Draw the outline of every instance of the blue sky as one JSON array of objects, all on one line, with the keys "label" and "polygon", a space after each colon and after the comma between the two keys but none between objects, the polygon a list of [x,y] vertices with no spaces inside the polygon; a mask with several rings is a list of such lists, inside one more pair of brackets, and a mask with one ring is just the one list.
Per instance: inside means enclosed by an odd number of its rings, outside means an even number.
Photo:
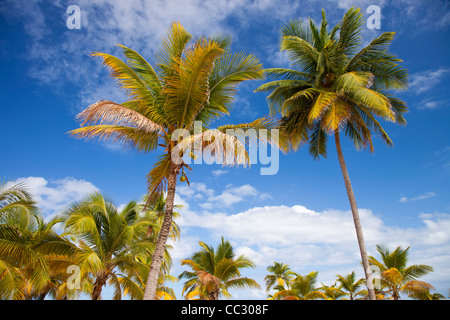
[{"label": "blue sky", "polygon": [[[366,8],[373,3],[381,8],[381,30],[363,29],[363,44],[385,31],[398,32],[390,50],[402,59],[410,75],[410,89],[397,93],[409,106],[406,127],[386,123],[385,128],[394,142],[394,148],[387,148],[379,138],[375,139],[375,152],[356,151],[348,141],[344,141],[343,149],[360,212],[369,254],[376,255],[375,245],[381,244],[390,248],[411,246],[409,263],[433,265],[435,271],[422,279],[429,281],[440,293],[447,295],[450,287],[450,149],[448,125],[450,113],[448,94],[450,74],[448,55],[450,48],[450,4],[440,0],[364,1],[341,0],[305,1],[230,0],[226,1],[108,1],[104,0],[38,1],[7,0],[0,3],[0,106],[2,113],[0,129],[0,175],[3,179],[25,181],[39,202],[45,216],[55,215],[66,205],[92,191],[99,190],[120,205],[140,198],[146,191],[146,176],[159,153],[141,154],[124,150],[115,145],[75,140],[67,135],[68,131],[78,127],[75,117],[78,112],[101,98],[121,103],[125,98],[98,59],[88,57],[94,51],[120,55],[116,42],[134,48],[150,61],[171,22],[178,19],[192,35],[226,33],[233,37],[233,50],[252,53],[259,57],[265,67],[288,66],[290,61],[279,51],[279,31],[283,23],[295,18],[320,20],[321,8],[325,9],[331,26],[337,23],[350,6],[359,6],[367,19]],[[320,282],[332,285],[336,274],[346,274],[354,270],[363,276],[347,197],[333,143],[330,138],[327,158],[315,162],[304,147],[294,154],[280,154],[279,173],[269,176],[260,175],[259,164],[248,168],[224,168],[218,165],[194,165],[190,175],[191,187],[179,183],[177,202],[184,205],[179,223],[182,229],[181,242],[174,244],[174,276],[185,270],[176,262],[199,248],[198,240],[215,246],[223,235],[233,244],[238,253],[245,253],[256,261],[257,267],[244,274],[254,278],[264,287],[265,268],[274,261],[288,263],[294,271],[304,274],[318,269]],[[255,81],[242,84],[230,115],[219,123],[247,122],[269,113],[264,93],[252,93],[263,82]],[[67,29],[68,5],[78,5],[81,10],[81,29]],[[232,291],[234,298],[249,299],[266,298],[264,290]],[[180,298],[181,283],[174,285]]]}]

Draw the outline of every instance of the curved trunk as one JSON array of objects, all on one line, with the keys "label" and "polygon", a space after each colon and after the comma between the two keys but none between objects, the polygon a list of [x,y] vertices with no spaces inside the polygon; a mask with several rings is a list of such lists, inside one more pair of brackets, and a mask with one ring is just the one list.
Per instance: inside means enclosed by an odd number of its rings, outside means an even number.
[{"label": "curved trunk", "polygon": [[103,287],[106,283],[106,276],[102,275],[98,277],[94,283],[94,286],[92,294],[92,300],[99,300],[102,290]]},{"label": "curved trunk", "polygon": [[354,222],[358,242],[363,265],[365,275],[366,283],[370,300],[376,300],[372,277],[365,244],[362,227],[360,221],[358,210],[349,175],[346,166],[340,143],[339,133],[336,129],[335,134],[335,140],[338,158],[343,176],[348,197],[350,204]]},{"label": "curved trunk", "polygon": [[172,224],[172,218],[176,185],[177,167],[171,160],[169,172],[167,196],[165,207],[165,213],[163,222],[157,241],[155,250],[152,256],[152,260],[144,294],[143,300],[155,300],[155,297],[158,283],[158,279],[160,271],[167,239],[169,235]]}]

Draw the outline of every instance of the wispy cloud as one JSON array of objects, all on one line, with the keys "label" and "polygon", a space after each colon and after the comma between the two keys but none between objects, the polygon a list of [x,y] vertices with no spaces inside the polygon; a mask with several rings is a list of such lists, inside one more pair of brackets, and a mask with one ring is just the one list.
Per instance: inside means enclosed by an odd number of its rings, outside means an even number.
[{"label": "wispy cloud", "polygon": [[408,91],[416,94],[420,94],[428,91],[434,87],[442,81],[450,72],[450,68],[441,67],[436,70],[428,70],[412,74],[410,78],[410,82]]},{"label": "wispy cloud", "polygon": [[422,194],[418,196],[409,198],[407,197],[402,197],[398,200],[403,203],[414,201],[423,200],[433,197],[437,195],[435,192],[429,192]]},{"label": "wispy cloud", "polygon": [[439,100],[427,98],[421,101],[417,104],[417,108],[418,110],[427,111],[436,110],[448,107],[450,103],[449,100],[445,100],[439,99]]}]

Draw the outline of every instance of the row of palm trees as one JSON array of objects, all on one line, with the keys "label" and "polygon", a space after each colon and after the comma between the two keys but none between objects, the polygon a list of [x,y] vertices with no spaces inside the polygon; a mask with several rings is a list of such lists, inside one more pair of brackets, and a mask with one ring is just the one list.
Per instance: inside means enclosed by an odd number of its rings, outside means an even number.
[{"label": "row of palm trees", "polygon": [[[401,60],[388,51],[395,32],[384,32],[362,48],[361,33],[365,22],[360,9],[351,8],[335,26],[330,29],[324,10],[320,26],[311,19],[307,23],[297,20],[287,23],[282,29],[281,50],[286,52],[292,63],[292,68],[276,68],[264,69],[258,58],[251,54],[231,52],[231,38],[223,36],[194,38],[180,23],[174,22],[163,39],[152,65],[135,51],[120,44],[126,61],[105,53],[95,53],[111,71],[111,75],[130,98],[124,103],[101,100],[91,105],[78,115],[81,127],[70,132],[74,137],[84,139],[97,139],[121,144],[141,152],[149,152],[161,147],[162,153],[147,176],[149,198],[164,191],[167,195],[161,230],[156,242],[143,299],[155,299],[164,252],[172,223],[177,177],[189,183],[186,172],[193,169],[185,162],[173,160],[184,156],[178,147],[190,145],[194,151],[208,147],[214,150],[215,156],[223,159],[222,163],[230,165],[249,165],[249,156],[238,132],[231,134],[226,129],[280,129],[279,141],[270,136],[256,136],[275,145],[285,152],[295,151],[303,144],[309,144],[309,151],[314,158],[326,157],[329,136],[334,136],[337,153],[353,217],[370,300],[376,297],[355,197],[341,148],[341,136],[348,136],[356,148],[373,150],[372,134],[378,134],[389,147],[394,144],[381,125],[379,119],[405,125],[406,104],[392,94],[395,90],[406,89],[408,82],[408,73],[400,64]],[[260,80],[265,78],[272,80],[260,86],[256,91],[268,93],[270,115],[245,124],[233,124],[212,128],[211,123],[230,112],[237,85],[246,80]],[[177,129],[188,130],[190,137],[182,142],[173,138]],[[194,132],[195,121],[201,121],[204,131]],[[221,139],[211,139],[212,133]]]},{"label": "row of palm trees", "polygon": [[[144,208],[143,204],[132,201],[122,208],[117,207],[99,193],[92,193],[81,201],[70,204],[63,213],[50,219],[44,220],[31,196],[21,184],[11,186],[4,182],[0,187],[0,299],[43,299],[50,296],[56,299],[76,299],[80,293],[87,293],[94,300],[100,299],[103,288],[108,283],[114,290],[113,299],[121,299],[125,294],[134,299],[142,299],[156,240],[162,226],[162,212],[165,200],[162,196],[151,200],[151,205]],[[174,292],[163,284],[167,281],[175,279],[168,274],[172,263],[167,244],[158,284],[157,299],[172,297]],[[176,240],[179,236],[179,227],[173,222],[170,237]]]},{"label": "row of palm trees", "polygon": [[[31,196],[21,184],[11,186],[3,182],[0,188],[0,299],[77,299],[81,293],[90,295],[93,300],[99,300],[106,284],[114,289],[113,299],[142,299],[150,269],[152,256],[156,247],[157,236],[161,231],[165,200],[162,196],[138,203],[133,200],[120,209],[97,192],[89,195],[84,200],[70,204],[62,214],[45,222]],[[237,256],[229,242],[223,238],[216,248],[200,241],[200,250],[180,262],[191,269],[182,273],[176,278],[169,274],[172,265],[170,246],[166,246],[156,294],[157,299],[177,299],[174,292],[166,283],[186,279],[182,294],[185,299],[217,300],[221,297],[230,298],[229,289],[244,288],[262,289],[256,281],[241,274],[241,270],[255,267],[254,261],[243,255]],[[318,272],[312,272],[304,276],[295,273],[286,264],[276,262],[266,269],[269,273],[265,278],[267,292],[276,291],[267,298],[276,300],[351,299],[367,299],[368,295],[364,278],[356,279],[355,272],[345,276],[338,275],[335,285],[316,287]],[[404,250],[398,247],[392,252],[378,245],[380,260],[369,257],[370,264],[380,271],[379,285],[376,289],[376,299],[398,299],[403,292],[413,299],[432,300],[445,298],[437,293],[430,294],[431,285],[417,279],[433,270],[429,265],[407,265],[409,248]],[[174,240],[179,239],[180,229],[174,220],[169,235]]]},{"label": "row of palm trees", "polygon": [[[270,295],[268,299],[303,300],[312,300],[316,299],[337,300],[342,299],[355,300],[368,299],[368,293],[364,277],[357,279],[355,272],[345,275],[336,275],[336,282],[330,286],[323,285],[317,288],[318,271],[314,271],[302,276],[292,271],[288,265],[281,263],[275,262],[266,269],[270,273],[265,277],[267,293],[272,289],[276,292]],[[380,255],[380,261],[370,255],[368,262],[379,270],[374,282],[374,286],[377,300],[393,299],[391,300],[400,300],[400,293],[417,300],[435,300],[446,299],[442,294],[429,292],[434,289],[432,285],[426,282],[418,280],[418,278],[432,271],[432,267],[427,265],[407,265],[409,251],[409,247],[405,249],[398,247],[392,252],[381,246],[377,246],[377,250]]]}]

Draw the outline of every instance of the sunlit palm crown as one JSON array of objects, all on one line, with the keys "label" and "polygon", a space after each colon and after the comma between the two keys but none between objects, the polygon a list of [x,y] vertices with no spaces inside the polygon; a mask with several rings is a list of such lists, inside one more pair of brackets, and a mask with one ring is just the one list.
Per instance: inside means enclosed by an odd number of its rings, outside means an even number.
[{"label": "sunlit palm crown", "polygon": [[[257,58],[249,54],[229,52],[230,39],[226,37],[205,38],[201,37],[195,39],[178,23],[173,23],[156,56],[156,62],[153,67],[140,55],[132,49],[120,45],[126,58],[125,62],[114,56],[103,53],[92,54],[103,58],[103,63],[113,70],[111,74],[128,94],[129,100],[120,104],[109,101],[99,101],[90,106],[78,115],[83,127],[70,132],[78,138],[97,138],[121,143],[125,146],[144,152],[151,151],[162,145],[164,152],[148,176],[149,184],[149,191],[161,191],[167,182],[171,154],[178,141],[171,141],[172,133],[177,129],[185,129],[192,133],[194,121],[201,121],[204,131],[218,117],[228,113],[236,90],[236,85],[245,80],[263,78],[262,66]],[[238,148],[240,144],[236,137],[229,137],[230,147],[237,150],[235,157],[242,164],[248,163],[245,149]],[[265,128],[275,125],[271,120],[264,118],[248,124],[239,125],[238,128]],[[209,133],[205,132],[199,135],[191,137],[191,142],[200,141],[205,144],[205,136]],[[216,128],[214,132],[226,136],[226,130],[236,126],[231,125]],[[225,145],[217,146],[216,152],[221,152]],[[185,176],[183,164],[180,168]]]},{"label": "sunlit palm crown", "polygon": [[295,69],[281,68],[265,69],[266,75],[275,80],[261,86],[256,90],[270,92],[268,99],[272,114],[281,113],[283,131],[290,139],[290,148],[297,149],[301,143],[308,142],[310,153],[315,157],[326,156],[327,135],[342,131],[351,138],[357,148],[369,148],[373,151],[372,132],[378,133],[389,146],[392,142],[376,118],[380,118],[402,124],[406,123],[403,115],[407,110],[405,103],[389,94],[389,91],[407,88],[407,72],[398,64],[400,60],[386,50],[393,39],[395,32],[385,32],[358,51],[361,44],[361,33],[364,22],[359,9],[352,8],[345,15],[340,23],[329,30],[324,10],[322,11],[322,21],[319,27],[310,19],[308,24],[297,21],[293,21],[283,27],[282,34],[281,50],[286,51]]}]

